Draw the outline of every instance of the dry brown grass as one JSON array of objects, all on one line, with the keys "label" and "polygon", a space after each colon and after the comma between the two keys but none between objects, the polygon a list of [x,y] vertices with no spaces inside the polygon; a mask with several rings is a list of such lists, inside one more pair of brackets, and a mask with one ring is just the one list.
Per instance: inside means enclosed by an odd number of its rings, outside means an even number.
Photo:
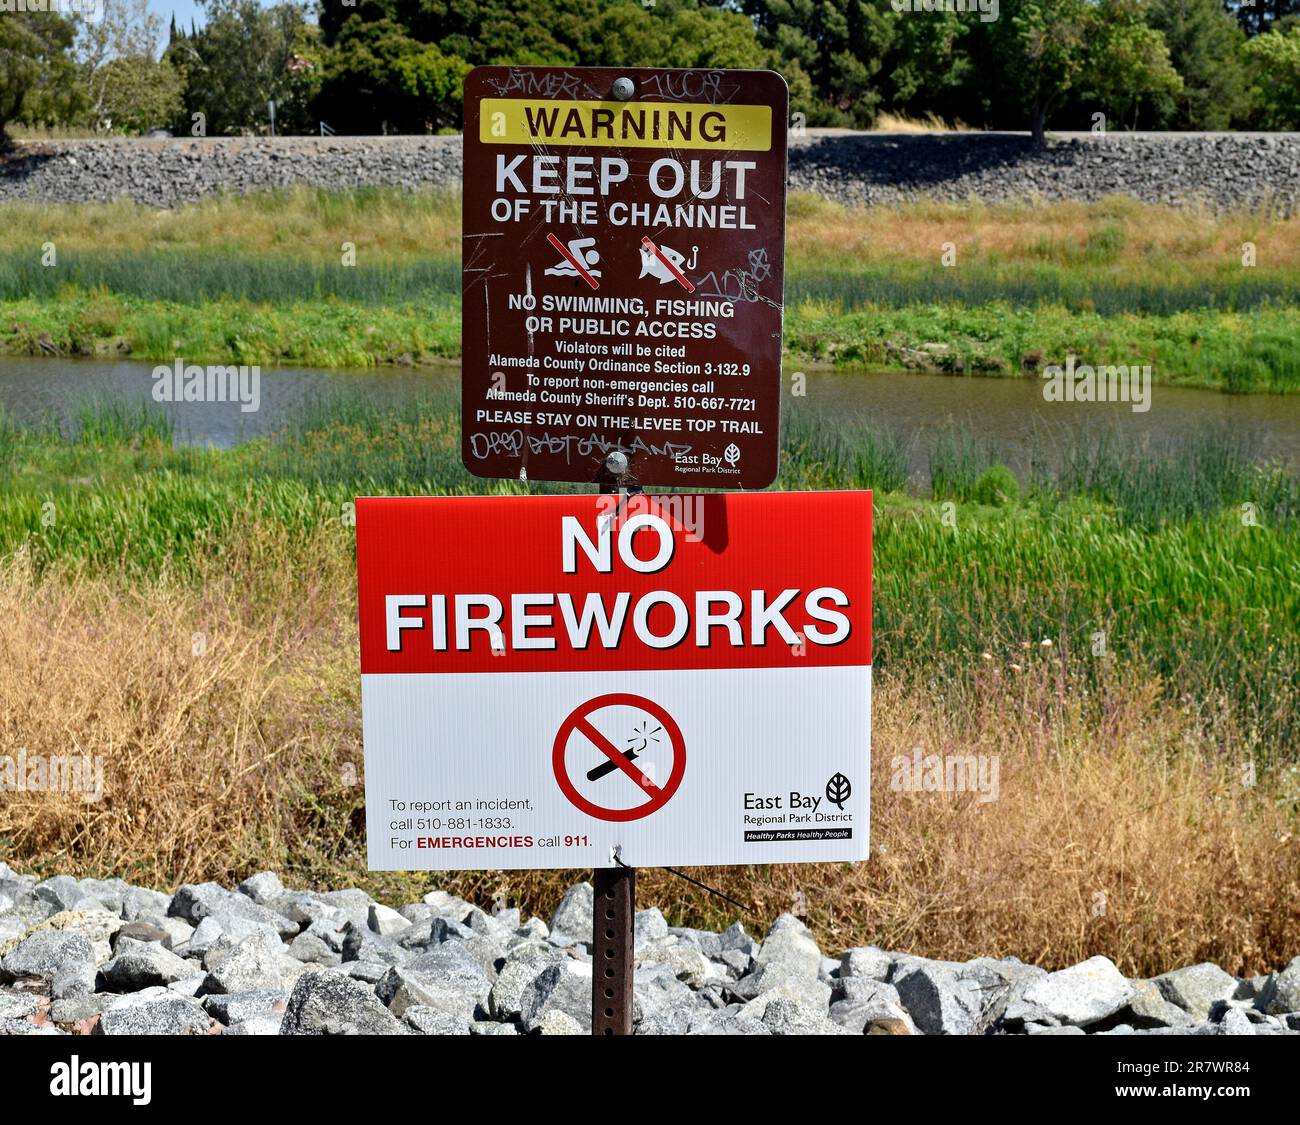
[{"label": "dry brown grass", "polygon": [[873,127],[874,132],[918,134],[937,133],[970,132],[974,130],[959,119],[949,123],[933,112],[927,112],[922,118],[916,118],[903,114],[885,113],[879,114]]},{"label": "dry brown grass", "polygon": [[1102,234],[1115,251],[1105,259],[1107,267],[1138,275],[1151,271],[1159,274],[1173,262],[1185,269],[1240,270],[1243,243],[1255,242],[1259,269],[1285,269],[1300,266],[1300,221],[1249,211],[1217,214],[1198,207],[1164,207],[1117,195],[1094,203],[1028,201],[1021,203],[924,202],[905,206],[851,208],[802,195],[791,201],[787,248],[792,260],[824,265],[847,259],[869,263],[908,261],[937,263],[946,242],[957,246],[958,262],[965,265],[1006,263],[1076,265],[1086,261],[1090,241]]},{"label": "dry brown grass", "polygon": [[[1024,680],[1013,690],[990,679],[971,700],[940,699],[924,687],[879,677],[875,704],[872,858],[864,864],[706,869],[694,873],[752,906],[742,920],[756,930],[799,902],[828,951],[864,942],[946,958],[1012,954],[1053,967],[1105,952],[1127,972],[1147,974],[1207,958],[1236,973],[1274,968],[1296,954],[1300,930],[1300,851],[1293,805],[1279,801],[1283,781],[1262,774],[1253,789],[1241,786],[1239,768],[1194,734],[1190,720],[1156,701],[1155,687],[1115,687],[1095,718],[1053,682]],[[106,794],[96,805],[72,795],[0,794],[0,856],[24,870],[120,876],[161,887],[204,878],[229,882],[268,866],[298,885],[360,885],[391,901],[407,901],[432,886],[452,886],[487,903],[499,888],[530,911],[547,913],[576,872],[374,875],[365,872],[363,794],[348,774],[362,767],[353,578],[348,552],[333,532],[307,544],[255,527],[243,557],[208,575],[201,589],[167,580],[132,589],[112,579],[32,578],[20,555],[0,568],[0,753],[103,754]],[[917,746],[928,752],[998,755],[1001,798],[982,804],[974,796],[893,792],[889,761]],[[662,871],[642,872],[640,897],[679,922],[726,924],[738,912]],[[193,656],[193,633],[206,634],[206,654]]]},{"label": "dry brown grass", "polygon": [[[1129,274],[1164,277],[1171,265],[1190,270],[1240,270],[1243,242],[1256,243],[1259,270],[1300,268],[1300,218],[1285,220],[1256,210],[1219,214],[1198,208],[1149,205],[1120,195],[1094,203],[1030,201],[1004,204],[940,201],[866,208],[842,206],[811,195],[796,194],[789,205],[788,250],[792,269],[821,269],[847,264],[914,262],[935,266],[946,242],[956,244],[960,265],[1015,263],[1025,266],[1086,264],[1089,244],[1100,235],[1115,250],[1102,264]],[[460,204],[455,194],[377,188],[355,193],[332,193],[296,188],[248,197],[219,196],[172,210],[159,210],[123,200],[52,207],[26,203],[0,204],[0,252],[38,253],[43,242],[52,241],[61,252],[110,251],[133,253],[162,250],[215,252],[222,255],[279,255],[338,263],[345,241],[356,245],[358,263],[460,258]]]},{"label": "dry brown grass", "polygon": [[368,261],[367,251],[382,252],[384,257],[460,257],[460,201],[454,194],[379,188],[349,193],[333,193],[298,187],[250,196],[221,195],[173,209],[157,209],[123,199],[108,203],[67,204],[56,207],[20,202],[0,204],[0,249],[38,253],[43,242],[50,241],[63,251],[212,251],[222,254],[278,254],[314,260],[340,261],[344,242],[355,245],[358,262]]}]

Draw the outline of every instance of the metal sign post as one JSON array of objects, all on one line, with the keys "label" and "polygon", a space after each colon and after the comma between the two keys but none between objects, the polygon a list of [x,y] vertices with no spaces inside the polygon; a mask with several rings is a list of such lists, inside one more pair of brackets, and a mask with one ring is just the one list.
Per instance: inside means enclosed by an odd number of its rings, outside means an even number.
[{"label": "metal sign post", "polygon": [[635,867],[596,868],[594,875],[592,1035],[632,1035],[634,956]]},{"label": "metal sign post", "polygon": [[[632,1035],[634,955],[635,868],[620,866],[595,869],[593,873],[594,901],[593,918],[592,1035]],[[625,476],[629,468],[628,459],[620,452],[613,452],[606,458],[606,468],[616,480]],[[628,492],[614,485],[601,485],[601,495],[621,494],[624,501]]]}]

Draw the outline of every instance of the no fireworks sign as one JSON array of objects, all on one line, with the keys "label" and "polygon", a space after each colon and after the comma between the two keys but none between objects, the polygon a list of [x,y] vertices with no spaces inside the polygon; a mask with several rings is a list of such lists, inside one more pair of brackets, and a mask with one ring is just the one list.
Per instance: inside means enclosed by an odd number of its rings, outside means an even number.
[{"label": "no fireworks sign", "polygon": [[530,67],[479,67],[466,78],[463,225],[463,460],[477,476],[609,484],[753,489],[767,487],[776,476],[778,458],[788,90],[780,74],[751,71]]},{"label": "no fireworks sign", "polygon": [[364,499],[356,504],[369,865],[378,869],[481,869],[738,864],[865,859],[868,845],[871,654],[871,504],[869,492],[804,494]]}]

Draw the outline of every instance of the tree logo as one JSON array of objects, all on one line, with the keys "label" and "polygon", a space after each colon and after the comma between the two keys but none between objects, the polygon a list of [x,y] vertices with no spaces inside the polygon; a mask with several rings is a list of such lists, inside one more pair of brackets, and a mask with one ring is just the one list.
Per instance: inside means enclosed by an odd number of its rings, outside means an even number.
[{"label": "tree logo", "polygon": [[731,443],[724,451],[723,456],[728,465],[734,467],[739,461],[742,453],[735,443]]},{"label": "tree logo", "polygon": [[852,789],[849,779],[841,773],[836,772],[826,784],[825,793],[827,800],[843,811],[843,803],[851,797]]}]

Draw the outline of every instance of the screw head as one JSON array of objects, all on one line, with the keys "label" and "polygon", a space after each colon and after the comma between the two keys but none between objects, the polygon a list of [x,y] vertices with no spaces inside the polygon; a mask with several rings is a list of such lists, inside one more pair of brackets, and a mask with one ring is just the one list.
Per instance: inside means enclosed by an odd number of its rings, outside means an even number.
[{"label": "screw head", "polygon": [[631,98],[636,90],[633,82],[630,78],[624,77],[619,77],[613,82],[611,90],[613,97],[618,100],[627,100]]},{"label": "screw head", "polygon": [[605,464],[607,469],[612,475],[620,477],[627,473],[629,466],[629,460],[624,452],[614,451],[607,456]]}]

